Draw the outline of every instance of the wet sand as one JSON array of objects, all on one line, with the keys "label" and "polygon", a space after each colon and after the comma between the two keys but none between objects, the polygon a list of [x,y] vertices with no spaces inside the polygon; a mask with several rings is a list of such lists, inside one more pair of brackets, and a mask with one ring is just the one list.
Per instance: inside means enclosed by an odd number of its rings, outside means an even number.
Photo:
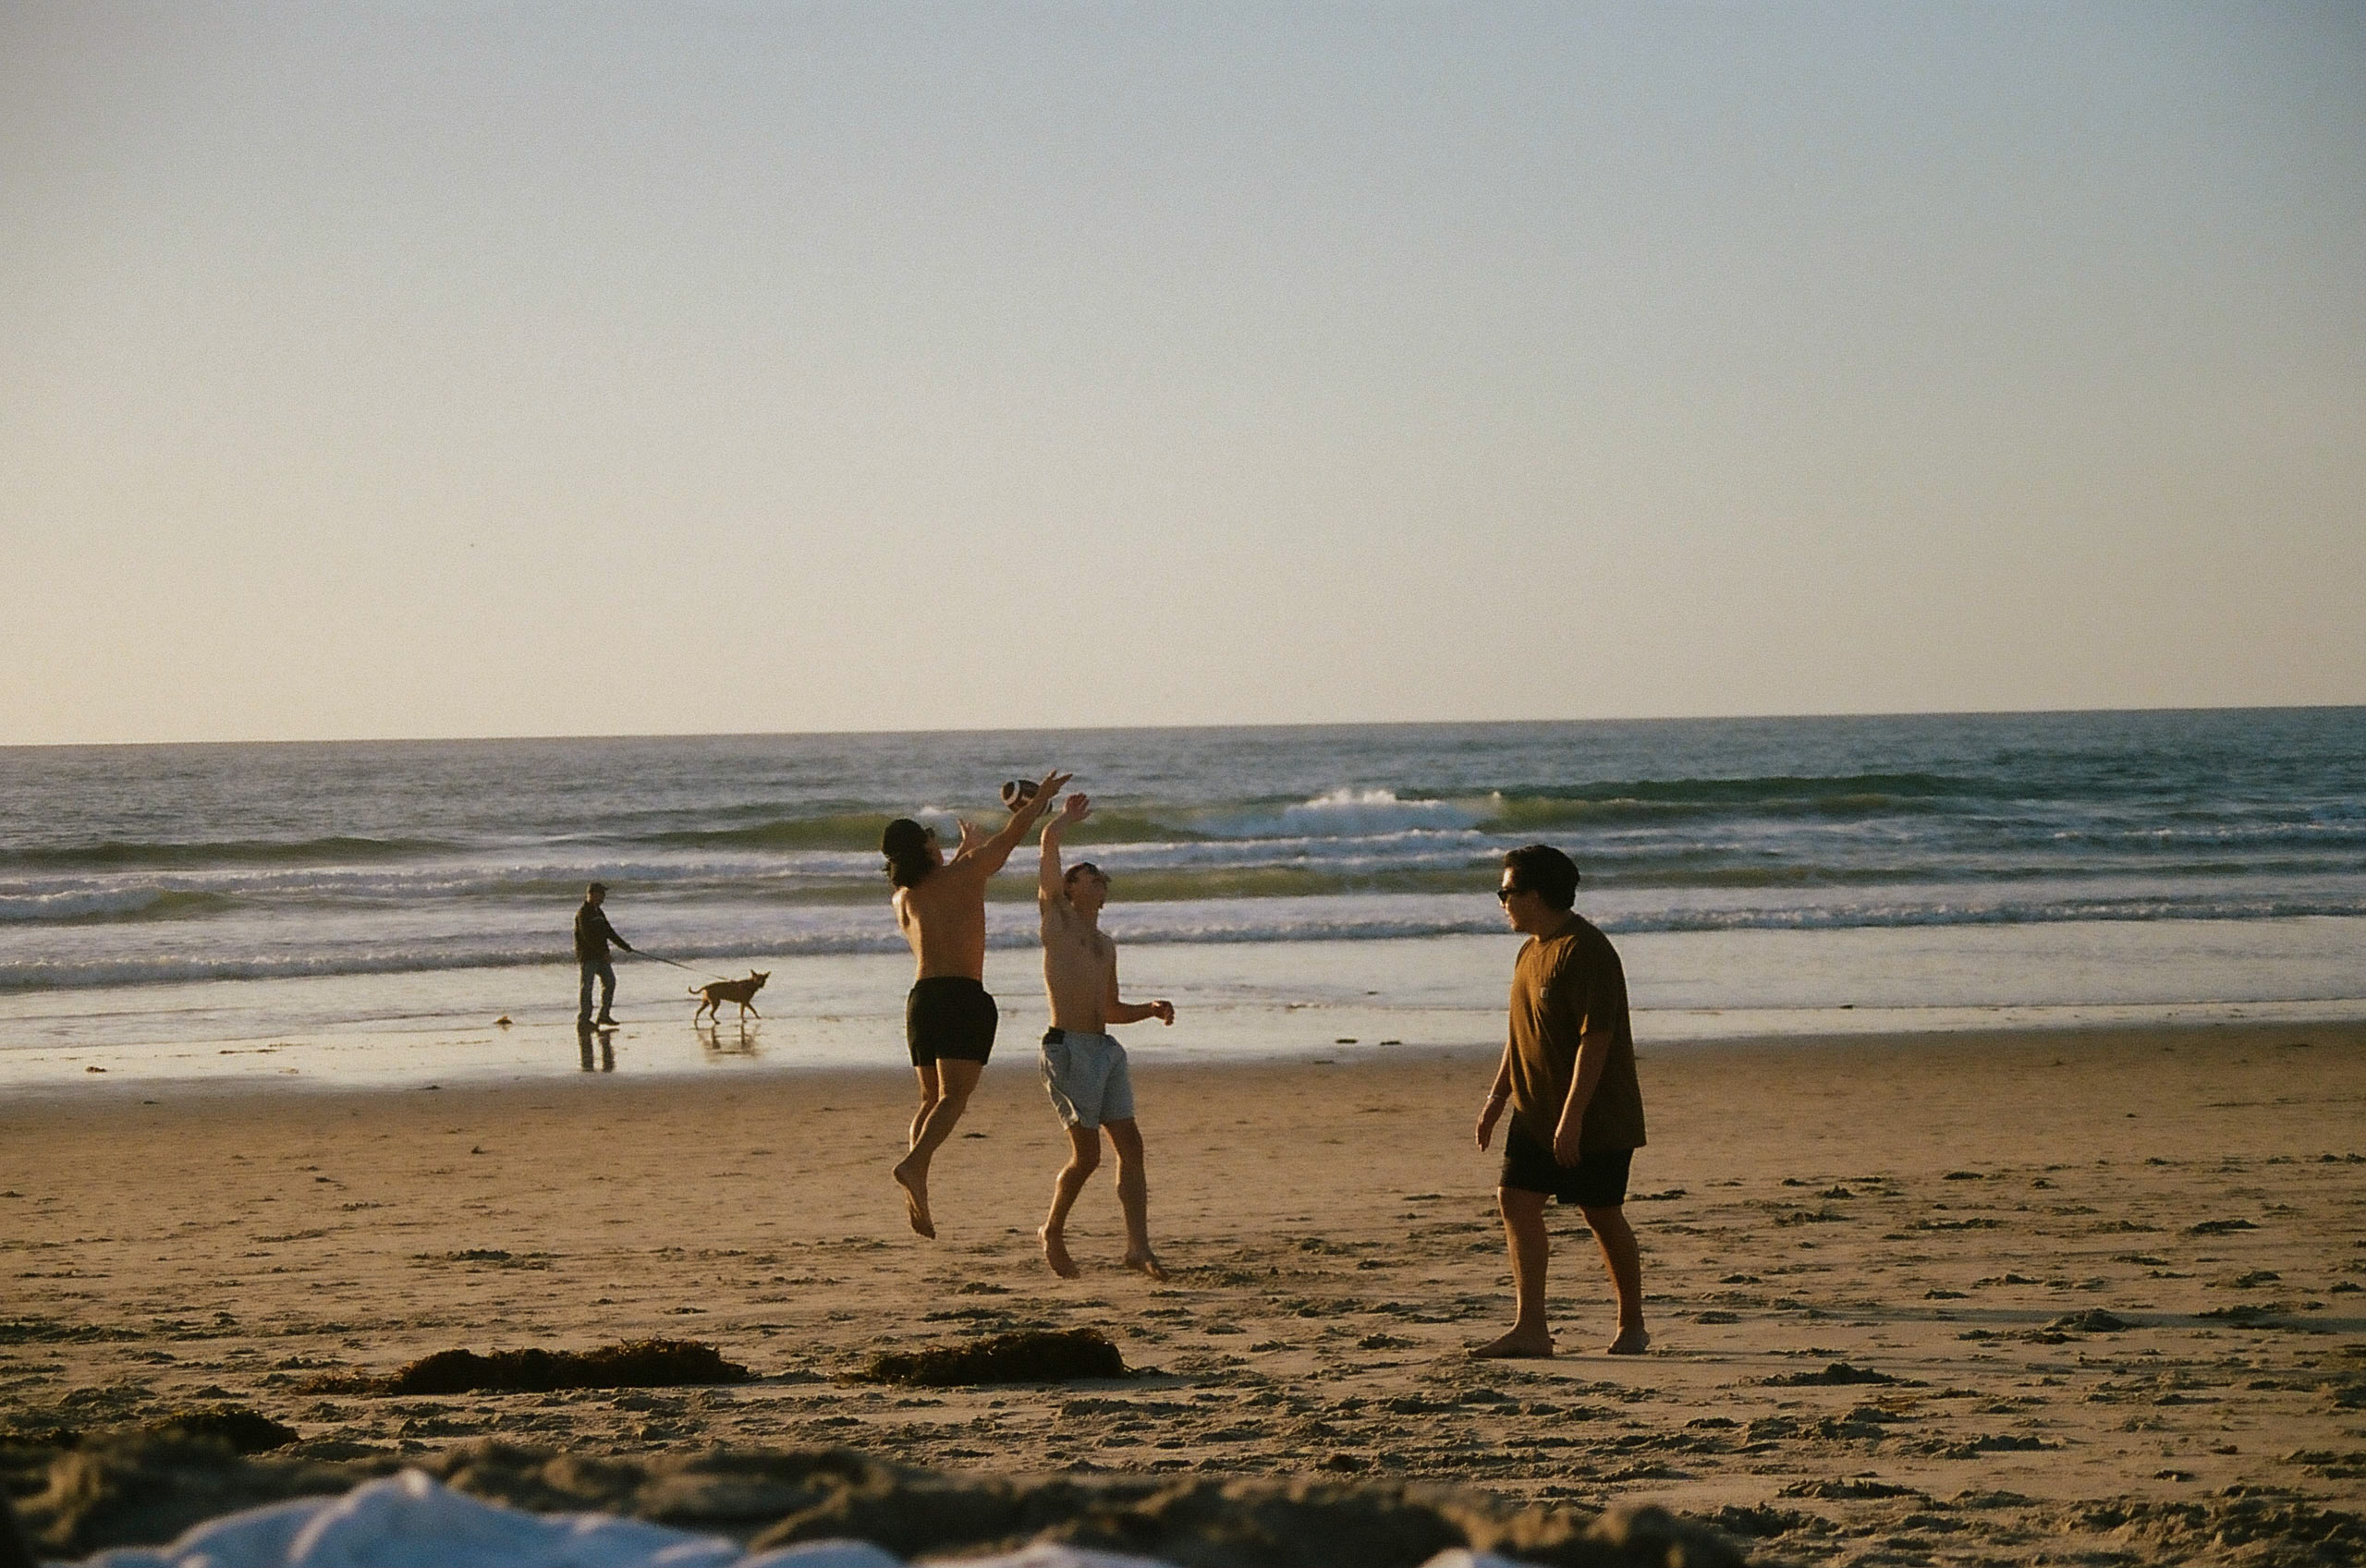
[{"label": "wet sand", "polygon": [[[1123,1271],[1112,1161],[1079,1205],[1069,1238],[1083,1278],[1055,1279],[1033,1239],[1065,1141],[1023,1057],[1009,1046],[937,1167],[935,1242],[912,1236],[888,1176],[911,1109],[908,1073],[818,1073],[724,1082],[595,1075],[522,1087],[344,1093],[98,1085],[18,1096],[0,1111],[0,1406],[29,1524],[49,1519],[30,1469],[46,1433],[99,1431],[196,1402],[237,1401],[299,1429],[296,1455],[331,1461],[424,1454],[487,1438],[652,1463],[709,1450],[833,1443],[912,1465],[1017,1477],[1090,1471],[1448,1481],[1519,1501],[1650,1501],[1713,1520],[1776,1558],[1853,1562],[2079,1557],[2337,1561],[2360,1549],[2366,1425],[2366,1024],[1646,1046],[1640,1065],[1653,1133],[1630,1193],[1656,1342],[1649,1357],[1608,1359],[1608,1286],[1582,1225],[1556,1216],[1553,1294],[1561,1359],[1483,1364],[1462,1354],[1508,1323],[1508,1270],[1492,1206],[1493,1161],[1469,1143],[1491,1057],[1342,1046],[1327,1064],[1172,1067],[1136,1051],[1163,1283]],[[442,1348],[577,1347],[653,1335],[710,1341],[762,1380],[713,1389],[377,1399],[304,1392],[321,1371],[383,1371]],[[849,1380],[869,1356],[1009,1328],[1104,1328],[1147,1378],[1090,1386],[903,1391]]]}]

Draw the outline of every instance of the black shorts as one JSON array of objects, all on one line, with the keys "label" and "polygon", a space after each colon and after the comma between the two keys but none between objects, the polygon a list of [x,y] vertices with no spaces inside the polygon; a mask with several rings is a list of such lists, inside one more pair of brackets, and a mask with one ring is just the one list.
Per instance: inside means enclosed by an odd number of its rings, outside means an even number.
[{"label": "black shorts", "polygon": [[965,977],[944,976],[921,978],[909,991],[907,1007],[907,1039],[912,1064],[924,1067],[944,1057],[984,1064],[989,1058],[998,1023],[998,1010],[994,999],[979,980]]},{"label": "black shorts", "polygon": [[1550,1195],[1563,1203],[1588,1208],[1617,1208],[1624,1204],[1633,1150],[1626,1149],[1582,1152],[1576,1166],[1565,1167],[1556,1162],[1549,1148],[1527,1134],[1516,1118],[1506,1120],[1499,1186]]}]

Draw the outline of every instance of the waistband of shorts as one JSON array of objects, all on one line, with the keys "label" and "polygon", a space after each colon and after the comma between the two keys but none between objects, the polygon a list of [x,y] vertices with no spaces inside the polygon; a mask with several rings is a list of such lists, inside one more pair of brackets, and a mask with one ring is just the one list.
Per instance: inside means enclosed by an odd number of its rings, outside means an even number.
[{"label": "waistband of shorts", "polygon": [[1104,1041],[1114,1044],[1118,1043],[1115,1037],[1105,1032],[1092,1033],[1081,1031],[1067,1030],[1057,1026],[1052,1026],[1044,1032],[1042,1042],[1046,1045],[1062,1043],[1066,1041]]},{"label": "waistband of shorts", "polygon": [[911,989],[911,993],[916,995],[926,992],[985,993],[982,980],[965,976],[931,976],[917,979]]}]

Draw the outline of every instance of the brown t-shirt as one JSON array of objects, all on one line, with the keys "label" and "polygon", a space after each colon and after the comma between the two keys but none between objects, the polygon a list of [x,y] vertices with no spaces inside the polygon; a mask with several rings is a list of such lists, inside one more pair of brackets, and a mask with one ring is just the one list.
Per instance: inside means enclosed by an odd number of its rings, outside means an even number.
[{"label": "brown t-shirt", "polygon": [[1584,918],[1573,916],[1570,926],[1554,937],[1531,939],[1518,955],[1510,994],[1509,1032],[1513,1112],[1528,1136],[1549,1148],[1569,1092],[1582,1032],[1588,1025],[1610,1031],[1613,1050],[1582,1115],[1581,1152],[1644,1147],[1646,1140],[1643,1109],[1637,1077],[1623,966],[1608,938]]}]

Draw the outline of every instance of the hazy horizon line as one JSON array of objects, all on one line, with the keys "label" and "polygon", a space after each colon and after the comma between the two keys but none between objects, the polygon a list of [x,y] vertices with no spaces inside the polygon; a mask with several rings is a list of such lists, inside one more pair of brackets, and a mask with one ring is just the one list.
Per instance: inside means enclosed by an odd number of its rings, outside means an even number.
[{"label": "hazy horizon line", "polygon": [[628,741],[1012,735],[1080,735],[1141,733],[1420,729],[1574,725],[1714,723],[1803,720],[1994,718],[2127,714],[2312,712],[2366,709],[2366,703],[2328,702],[2262,704],[2166,704],[2145,706],[1795,711],[1605,716],[1390,720],[1269,721],[1230,723],[1009,725],[959,727],[721,731],[665,731],[353,735],[197,739],[0,742],[0,752],[47,750],[241,747],[390,746],[565,741]]}]

